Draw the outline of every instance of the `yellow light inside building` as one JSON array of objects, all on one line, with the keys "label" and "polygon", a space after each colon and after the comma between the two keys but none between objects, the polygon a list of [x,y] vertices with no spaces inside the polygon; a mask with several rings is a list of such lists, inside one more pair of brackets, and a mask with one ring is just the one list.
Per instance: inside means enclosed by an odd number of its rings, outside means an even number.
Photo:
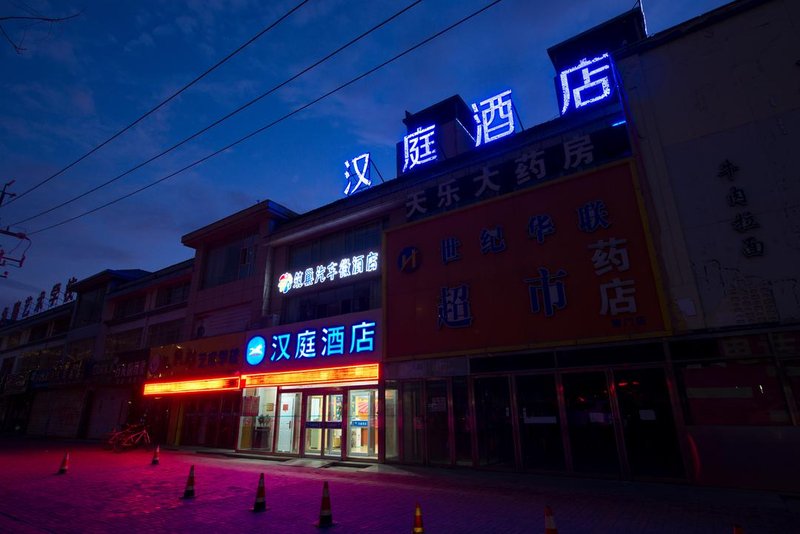
[{"label": "yellow light inside building", "polygon": [[254,374],[241,376],[245,387],[256,387],[334,383],[340,383],[356,381],[375,380],[379,379],[379,364],[366,364],[340,367],[303,370],[284,372]]},{"label": "yellow light inside building", "polygon": [[210,391],[215,391],[236,390],[240,389],[240,377],[232,377],[201,379],[170,382],[163,382],[145,383],[143,393],[145,396],[152,395],[160,395],[190,393]]}]

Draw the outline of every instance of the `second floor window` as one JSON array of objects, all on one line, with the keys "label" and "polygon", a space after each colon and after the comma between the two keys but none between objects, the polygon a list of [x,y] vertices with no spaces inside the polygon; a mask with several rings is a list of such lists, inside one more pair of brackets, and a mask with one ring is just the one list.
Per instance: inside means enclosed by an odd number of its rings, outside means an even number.
[{"label": "second floor window", "polygon": [[106,339],[106,345],[105,350],[106,356],[114,356],[121,353],[139,349],[141,345],[142,329],[139,328],[123,332],[108,335]]},{"label": "second floor window", "polygon": [[203,281],[203,288],[213,287],[251,276],[254,272],[254,267],[256,240],[257,235],[251,235],[210,249],[206,257]]},{"label": "second floor window", "polygon": [[188,298],[190,286],[190,281],[183,284],[158,289],[156,300],[156,307],[161,307],[186,302]]},{"label": "second floor window", "polygon": [[141,295],[123,300],[117,302],[114,309],[114,319],[118,319],[135,315],[144,311],[145,305],[145,295]]}]

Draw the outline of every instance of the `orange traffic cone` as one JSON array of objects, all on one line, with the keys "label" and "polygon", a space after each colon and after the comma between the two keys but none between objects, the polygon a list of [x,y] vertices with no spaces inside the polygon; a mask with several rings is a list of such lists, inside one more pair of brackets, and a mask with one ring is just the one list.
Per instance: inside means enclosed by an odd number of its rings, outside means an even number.
[{"label": "orange traffic cone", "polygon": [[412,534],[420,534],[424,533],[423,523],[422,519],[421,508],[418,502],[416,505],[415,512],[414,522],[412,532]]},{"label": "orange traffic cone", "polygon": [[744,534],[744,530],[740,525],[736,524],[734,524],[733,529],[733,534]]},{"label": "orange traffic cone", "polygon": [[191,465],[183,497],[181,498],[185,499],[194,498],[195,496],[194,481],[194,465]]},{"label": "orange traffic cone", "polygon": [[545,524],[545,534],[557,534],[557,529],[556,527],[552,510],[549,506],[545,506],[544,512]]},{"label": "orange traffic cone", "polygon": [[253,512],[263,512],[267,510],[265,499],[265,494],[264,475],[265,474],[261,473],[259,479],[256,496],[253,509]]},{"label": "orange traffic cone", "polygon": [[316,525],[319,528],[325,528],[333,526],[334,524],[332,516],[329,493],[328,482],[324,481],[323,487],[321,505],[319,519]]},{"label": "orange traffic cone", "polygon": [[154,451],[153,457],[151,463],[153,465],[158,465],[159,463],[159,459],[160,447],[157,445]]},{"label": "orange traffic cone", "polygon": [[57,474],[66,474],[68,470],[69,466],[69,452],[66,452],[64,456]]}]

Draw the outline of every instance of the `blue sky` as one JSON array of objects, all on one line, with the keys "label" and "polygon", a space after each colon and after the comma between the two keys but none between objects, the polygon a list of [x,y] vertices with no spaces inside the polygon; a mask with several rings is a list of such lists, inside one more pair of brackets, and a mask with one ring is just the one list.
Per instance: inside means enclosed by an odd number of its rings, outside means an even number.
[{"label": "blue sky", "polygon": [[[192,142],[103,189],[41,217],[20,222],[111,179],[278,84],[409,4],[414,0],[311,0],[279,25],[150,117],[76,166],[32,192],[0,207],[0,226],[32,234],[23,268],[7,266],[8,278],[0,278],[0,309],[74,276],[81,279],[108,268],[156,270],[191,257],[194,252],[179,243],[184,234],[268,198],[301,213],[342,197],[344,161],[367,151],[386,180],[395,177],[394,145],[405,133],[402,117],[456,94],[473,103],[510,88],[525,128],[558,116],[547,48],[633,7],[633,0],[578,0],[568,3],[534,0],[505,0],[440,38],[268,130],[202,164],[108,208],[45,232],[36,231],[84,212],[159,179],[324,94],[491,2],[487,0],[426,0],[347,50]],[[299,1],[220,0],[109,2],[80,2],[0,1],[0,15],[80,16],[58,25],[3,21],[3,30],[26,50],[18,54],[7,41],[0,42],[0,183],[16,180],[8,190],[19,194],[61,169],[140,116],[295,6]],[[651,35],[728,2],[710,0],[644,0],[644,12]],[[10,252],[18,242],[0,235],[0,246]]]}]

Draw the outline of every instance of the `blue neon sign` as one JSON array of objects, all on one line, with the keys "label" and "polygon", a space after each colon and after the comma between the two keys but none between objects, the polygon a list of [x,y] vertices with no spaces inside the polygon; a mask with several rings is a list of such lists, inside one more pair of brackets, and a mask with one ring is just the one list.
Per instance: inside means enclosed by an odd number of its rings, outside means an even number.
[{"label": "blue neon sign", "polygon": [[[296,360],[314,358],[322,358],[360,354],[368,354],[374,352],[377,326],[375,321],[362,321],[347,325],[343,324],[330,325],[323,328],[305,328],[298,331],[291,331],[279,332],[271,335],[271,352],[269,362],[278,362],[282,360]],[[260,336],[255,336],[247,343],[247,362],[251,365],[258,365],[266,357],[266,340]]]},{"label": "blue neon sign", "polygon": [[249,364],[256,365],[261,362],[264,358],[266,350],[266,343],[264,338],[260,336],[255,336],[249,340],[246,350],[246,359]]},{"label": "blue neon sign", "polygon": [[347,183],[343,193],[346,197],[356,193],[359,189],[364,190],[372,185],[370,173],[370,153],[365,153],[351,160],[345,161],[345,179]]},{"label": "blue neon sign", "polygon": [[605,100],[611,97],[616,86],[611,57],[606,53],[590,59],[584,58],[576,65],[564,70],[559,73],[560,91],[559,98],[562,115]]},{"label": "blue neon sign", "polygon": [[404,164],[402,172],[407,172],[415,167],[438,159],[438,155],[435,144],[436,125],[433,124],[423,128],[419,127],[413,132],[403,137],[404,159]]}]

